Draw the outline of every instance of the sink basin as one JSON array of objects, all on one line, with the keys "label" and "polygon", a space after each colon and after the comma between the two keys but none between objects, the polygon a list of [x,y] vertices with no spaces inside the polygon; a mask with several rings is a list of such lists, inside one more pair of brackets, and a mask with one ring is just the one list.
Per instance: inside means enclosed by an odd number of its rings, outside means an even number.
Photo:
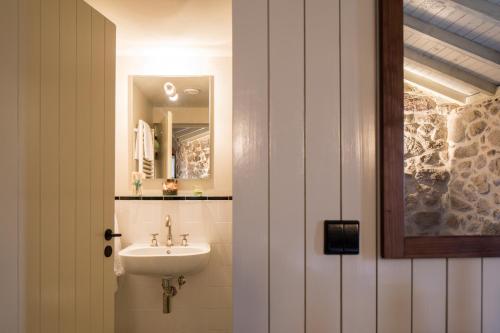
[{"label": "sink basin", "polygon": [[148,244],[134,244],[120,251],[119,255],[126,274],[149,275],[169,277],[173,277],[181,275],[188,275],[196,273],[205,268],[208,263],[210,252],[210,245],[205,243],[194,243],[187,246],[175,246],[168,248],[165,246],[152,247]]}]

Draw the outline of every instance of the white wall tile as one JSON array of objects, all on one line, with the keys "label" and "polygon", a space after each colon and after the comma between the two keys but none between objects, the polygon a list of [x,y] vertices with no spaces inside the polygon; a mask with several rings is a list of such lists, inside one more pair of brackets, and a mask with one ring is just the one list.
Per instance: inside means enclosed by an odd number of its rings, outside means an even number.
[{"label": "white wall tile", "polygon": [[127,310],[152,310],[161,311],[162,307],[162,293],[161,280],[155,277],[143,276],[125,275],[119,278],[124,282],[118,287],[128,291],[126,293]]},{"label": "white wall tile", "polygon": [[210,224],[210,241],[213,243],[228,243],[232,241],[232,224],[230,223],[223,223],[218,222]]},{"label": "white wall tile", "polygon": [[217,266],[212,264],[212,261],[205,270],[199,274],[192,277],[194,279],[203,279],[205,286],[211,287],[226,286],[232,286],[232,266]]},{"label": "white wall tile", "polygon": [[230,330],[232,325],[231,311],[226,309],[205,309],[202,313],[202,322],[205,329],[210,330]]},{"label": "white wall tile", "polygon": [[232,243],[217,243],[212,245],[211,249],[212,253],[211,258],[213,262],[214,265],[219,266],[231,266],[232,264]]},{"label": "white wall tile", "polygon": [[158,315],[158,311],[152,310],[132,310],[134,311],[129,311],[125,314],[129,319],[128,333],[143,332],[158,332],[175,333],[179,332],[178,327],[176,320],[173,316],[163,315]]},{"label": "white wall tile", "polygon": [[218,201],[217,204],[218,205],[218,209],[217,222],[223,222],[232,223],[232,216],[233,212],[232,207],[232,201]]},{"label": "white wall tile", "polygon": [[183,222],[199,222],[203,220],[204,214],[204,210],[207,202],[201,201],[179,201],[179,219]]},{"label": "white wall tile", "polygon": [[200,304],[203,308],[212,309],[231,309],[232,305],[232,287],[224,286],[219,287],[211,287],[202,289],[200,295]]},{"label": "white wall tile", "polygon": [[[207,201],[205,205],[205,216],[207,220],[212,222],[217,220],[218,216],[219,216],[220,204],[223,201]],[[232,201],[228,201],[231,203],[232,205]]]}]

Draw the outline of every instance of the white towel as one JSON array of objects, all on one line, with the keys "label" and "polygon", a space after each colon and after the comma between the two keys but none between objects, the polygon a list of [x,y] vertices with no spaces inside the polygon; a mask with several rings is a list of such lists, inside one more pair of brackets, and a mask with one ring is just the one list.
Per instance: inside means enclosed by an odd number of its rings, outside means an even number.
[{"label": "white towel", "polygon": [[136,136],[134,148],[134,159],[136,160],[143,159],[143,150],[139,148],[142,146],[143,148],[143,131],[142,120],[139,120],[136,130]]},{"label": "white towel", "polygon": [[137,132],[134,150],[134,159],[138,160],[143,159],[150,161],[154,161],[154,137],[153,139],[151,128],[148,123],[142,120],[138,120]]},{"label": "white towel", "polygon": [[154,142],[151,129],[148,123],[143,121],[139,121],[142,122],[144,139],[144,159],[151,161],[155,160],[154,159]]},{"label": "white towel", "polygon": [[[121,239],[120,237],[116,237],[115,239],[114,237],[114,272],[117,277],[123,275],[125,272],[122,265],[120,258],[119,253],[121,250]],[[116,215],[114,217],[114,231],[115,233],[119,233],[119,227]]]}]

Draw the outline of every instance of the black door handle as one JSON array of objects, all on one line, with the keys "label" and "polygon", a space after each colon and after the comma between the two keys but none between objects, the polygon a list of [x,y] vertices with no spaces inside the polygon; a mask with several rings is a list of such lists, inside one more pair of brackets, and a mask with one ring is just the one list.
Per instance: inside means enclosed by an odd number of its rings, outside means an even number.
[{"label": "black door handle", "polygon": [[119,233],[116,233],[116,234],[110,229],[106,229],[104,236],[105,240],[109,241],[110,240],[115,237],[120,237],[123,235]]}]

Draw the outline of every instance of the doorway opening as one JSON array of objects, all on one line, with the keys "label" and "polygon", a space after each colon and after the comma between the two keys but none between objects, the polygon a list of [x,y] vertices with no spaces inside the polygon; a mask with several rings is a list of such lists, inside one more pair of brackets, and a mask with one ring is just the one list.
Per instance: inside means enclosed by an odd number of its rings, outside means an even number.
[{"label": "doorway opening", "polygon": [[115,333],[137,333],[158,330],[165,332],[231,332],[232,318],[232,47],[232,0],[202,1],[149,0],[137,1],[87,0],[89,4],[116,25],[116,109],[115,132],[115,231],[123,236],[115,240],[115,272],[117,279],[115,302]]}]

